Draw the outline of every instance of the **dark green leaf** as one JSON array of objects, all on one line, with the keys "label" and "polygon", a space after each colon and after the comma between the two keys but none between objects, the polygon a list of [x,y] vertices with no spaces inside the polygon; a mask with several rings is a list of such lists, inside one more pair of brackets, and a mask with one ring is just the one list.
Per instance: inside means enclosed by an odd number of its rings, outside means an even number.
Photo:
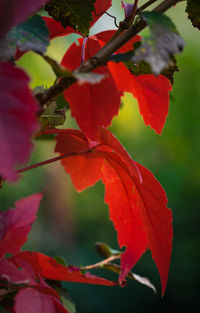
[{"label": "dark green leaf", "polygon": [[131,50],[123,54],[120,53],[111,55],[108,60],[108,61],[112,61],[116,63],[122,62],[126,62],[130,60],[131,60],[131,59],[134,55],[134,50]]},{"label": "dark green leaf", "polygon": [[63,27],[70,26],[84,35],[88,35],[89,31],[89,24],[92,19],[92,13],[94,10],[94,6],[95,0],[61,0],[59,1],[55,0],[51,0],[45,7],[49,15],[53,17],[56,21],[60,21],[63,26]]},{"label": "dark green leaf", "polygon": [[139,64],[135,64],[133,61],[129,60],[129,61],[123,63],[126,65],[126,66],[131,72],[133,74],[136,76],[142,75],[145,74],[152,74],[152,72],[151,68],[149,64],[145,62],[140,62]]},{"label": "dark green leaf", "polygon": [[66,262],[65,258],[61,256],[58,256],[54,257],[54,258],[58,264],[60,264],[64,266],[68,266],[68,264]]},{"label": "dark green leaf", "polygon": [[[129,60],[130,61],[124,62],[124,63],[126,67],[130,70],[133,75],[137,76],[145,74],[151,74],[153,73],[149,64],[145,62],[140,62],[139,64],[135,64],[133,61]],[[174,73],[179,70],[176,64],[176,60],[174,56],[170,61],[169,66],[163,70],[160,74],[161,74],[169,79],[172,85],[174,84]]]},{"label": "dark green leaf", "polygon": [[6,36],[3,40],[0,41],[0,59],[3,61],[7,61],[11,59],[14,59],[17,47],[22,52],[31,50],[42,54],[46,52],[46,48],[49,44],[49,33],[45,23],[40,15],[36,15],[31,18],[27,20],[27,21],[12,28],[10,32]]},{"label": "dark green leaf", "polygon": [[69,105],[64,96],[63,93],[62,93],[58,95],[56,99],[57,107],[57,109],[64,109],[64,108],[68,109],[69,107]]},{"label": "dark green leaf", "polygon": [[198,0],[188,0],[187,3],[186,11],[188,14],[188,16],[192,23],[194,27],[198,27],[196,28],[200,29],[200,1]]},{"label": "dark green leaf", "polygon": [[48,141],[51,140],[49,141],[55,140],[55,137],[57,137],[53,134],[44,134],[46,135],[42,135],[37,137],[36,136],[34,140],[39,141],[37,140]]},{"label": "dark green leaf", "polygon": [[174,84],[174,73],[179,71],[175,57],[172,57],[171,61],[170,59],[169,67],[164,69],[161,73],[161,74],[169,79],[172,85]]},{"label": "dark green leaf", "polygon": [[[142,61],[138,64],[136,64],[131,60],[134,54],[134,50],[132,50],[128,52],[123,54],[117,54],[113,55],[108,59],[116,63],[123,62],[126,67],[130,70],[133,75],[137,76],[145,74],[152,74],[151,66],[147,63]],[[174,72],[178,71],[178,68],[176,64],[176,60],[175,57],[172,57],[169,63],[169,66],[162,71],[161,74],[169,79],[172,84],[174,84]]]},{"label": "dark green leaf", "polygon": [[62,288],[63,289],[60,289],[59,293],[61,297],[61,301],[63,305],[67,310],[70,313],[76,313],[76,307],[74,303],[71,299],[66,289]]},{"label": "dark green leaf", "polygon": [[156,12],[144,12],[143,17],[146,21],[149,27],[150,33],[151,31],[151,36],[143,39],[142,43],[139,49],[136,50],[135,55],[132,59],[135,63],[139,63],[143,61],[147,62],[151,67],[153,73],[157,75],[170,65],[171,59],[174,55],[179,53],[183,50],[184,46],[184,41],[179,35],[174,24],[168,17],[163,14]]}]

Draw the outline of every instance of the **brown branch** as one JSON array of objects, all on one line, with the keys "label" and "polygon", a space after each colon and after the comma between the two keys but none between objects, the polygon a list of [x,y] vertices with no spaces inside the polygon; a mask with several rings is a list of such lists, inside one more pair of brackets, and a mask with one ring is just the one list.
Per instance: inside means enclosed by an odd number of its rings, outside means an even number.
[{"label": "brown branch", "polygon": [[[74,71],[76,73],[85,73],[89,72],[98,67],[105,64],[110,56],[121,47],[128,42],[131,38],[135,36],[144,29],[147,25],[143,19],[133,25],[127,30],[118,37],[110,41],[110,43],[106,45],[101,49],[92,57],[90,58]],[[68,78],[63,78],[54,86],[49,89],[43,94],[36,97],[41,106],[42,106],[54,97],[55,97],[70,86],[76,82],[75,78],[70,77]],[[152,11],[154,11],[162,13],[166,11],[177,3],[183,0],[165,0]],[[149,1],[150,5],[154,1]]]},{"label": "brown branch", "polygon": [[159,0],[150,0],[148,1],[140,7],[137,9],[136,14],[139,14],[140,13],[148,7],[157,1]]}]

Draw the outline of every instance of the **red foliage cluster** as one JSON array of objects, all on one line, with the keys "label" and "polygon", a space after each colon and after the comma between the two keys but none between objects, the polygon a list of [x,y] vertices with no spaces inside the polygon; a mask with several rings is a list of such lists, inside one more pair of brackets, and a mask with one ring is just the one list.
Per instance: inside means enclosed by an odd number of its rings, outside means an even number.
[{"label": "red foliage cluster", "polygon": [[[109,207],[110,217],[116,229],[120,248],[127,247],[121,257],[121,270],[118,283],[124,282],[126,276],[148,247],[160,273],[163,294],[166,288],[172,245],[172,213],[167,207],[167,200],[165,192],[151,172],[133,160],[112,133],[105,128],[109,126],[114,116],[118,114],[122,97],[125,92],[130,92],[137,99],[140,111],[146,125],[150,125],[157,133],[161,134],[168,112],[170,84],[169,80],[163,76],[146,75],[134,76],[123,64],[110,61],[105,65],[98,68],[93,72],[105,75],[104,80],[96,84],[85,83],[81,85],[76,83],[64,91],[64,95],[81,131],[68,129],[64,130],[52,129],[44,131],[43,134],[56,134],[56,145],[55,152],[58,152],[66,172],[70,175],[76,190],[81,191],[95,184],[99,179],[105,184],[105,201]],[[35,219],[42,194],[36,194],[16,202],[16,208],[0,214],[0,286],[6,286],[16,294],[14,307],[15,313],[34,312],[42,313],[47,312],[52,313],[67,312],[60,302],[60,294],[50,285],[49,280],[78,282],[113,286],[118,284],[80,271],[80,268],[68,267],[59,264],[53,259],[40,253],[27,251],[20,252]],[[36,116],[38,105],[28,86],[29,79],[26,73],[10,63],[1,63],[0,68],[0,95],[1,99],[0,114],[1,131],[0,136],[0,174],[3,179],[13,183],[17,179],[16,168],[26,162],[30,154],[32,147],[31,139],[39,128]],[[86,61],[104,46],[116,32],[112,30],[84,38],[79,38],[78,44],[73,43],[64,55],[61,65],[72,71],[80,66],[81,62]],[[13,25],[23,21],[30,15],[34,13],[47,1],[40,0],[1,1],[0,0],[0,37],[4,36]],[[50,18],[45,18],[51,39],[75,32],[71,27],[63,28],[61,24]],[[99,19],[101,13],[107,10],[111,5],[111,0],[98,0],[95,4],[91,26]],[[115,53],[124,53],[133,49],[133,43],[139,41],[140,37],[136,36]],[[3,18],[4,12],[11,17],[7,20]],[[6,259],[6,253],[12,253],[12,257]],[[23,10],[18,9],[23,6]]]},{"label": "red foliage cluster", "polygon": [[[43,313],[48,311],[49,313],[68,312],[60,303],[60,294],[49,285],[47,280],[65,281],[103,285],[108,286],[113,286],[117,283],[92,275],[88,272],[83,274],[79,268],[70,266],[66,267],[58,263],[52,258],[40,253],[27,251],[20,252],[23,243],[27,240],[27,236],[35,219],[38,208],[43,195],[41,194],[35,194],[26,198],[16,202],[15,210],[11,209],[4,213],[0,213],[0,227],[1,231],[0,252],[0,286],[6,286],[14,292],[18,292],[15,298],[15,313],[31,312]],[[4,257],[10,252],[14,255],[8,259]]]}]

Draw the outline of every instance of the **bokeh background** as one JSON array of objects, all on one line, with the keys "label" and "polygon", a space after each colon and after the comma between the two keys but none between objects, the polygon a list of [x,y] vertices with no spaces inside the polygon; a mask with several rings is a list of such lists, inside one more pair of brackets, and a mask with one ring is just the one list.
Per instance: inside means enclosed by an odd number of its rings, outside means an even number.
[{"label": "bokeh background", "polygon": [[[200,34],[197,29],[193,28],[184,11],[185,0],[167,13],[173,19],[186,43],[185,51],[177,57],[178,61],[179,72],[175,74],[175,82],[171,96],[170,110],[162,136],[157,135],[150,128],[145,126],[139,113],[137,103],[129,93],[123,99],[123,105],[118,117],[114,118],[111,129],[134,159],[151,170],[164,187],[168,195],[169,205],[173,212],[174,237],[172,257],[166,295],[161,299],[159,275],[149,252],[145,254],[134,268],[133,272],[146,276],[154,283],[158,291],[156,296],[146,287],[131,281],[124,288],[116,287],[112,288],[69,283],[65,284],[77,308],[77,313],[110,313],[177,312],[177,310],[189,310],[193,313],[198,312],[199,304],[199,275],[200,254],[199,250],[200,228],[200,149],[199,145],[200,117],[199,103],[200,95]],[[45,167],[33,170],[23,174],[21,180],[15,185],[4,185],[0,193],[1,209],[5,210],[13,206],[16,200],[45,189],[45,195],[40,208],[37,221],[34,225],[24,249],[36,250],[51,256],[62,255],[68,264],[87,265],[97,262],[102,259],[96,254],[94,247],[95,242],[102,241],[117,249],[116,233],[109,218],[107,205],[104,204],[104,187],[101,182],[80,194],[75,192],[70,180],[59,163],[55,163]],[[25,68],[32,78],[31,87],[35,87],[39,85],[50,86],[55,78],[49,66],[38,56],[32,53],[26,53],[19,62],[19,66]],[[54,39],[48,50],[48,54],[60,61],[69,45],[78,38],[75,34],[67,37]],[[41,161],[54,156],[54,143],[49,141],[37,141],[30,164]],[[115,28],[112,19],[106,16],[97,23],[91,32],[93,34],[102,30]],[[114,6],[109,12],[118,17],[118,21],[124,17],[119,0],[113,0]],[[76,127],[75,123],[68,112],[66,127]],[[110,278],[118,278],[114,275],[98,269],[97,274]]]}]

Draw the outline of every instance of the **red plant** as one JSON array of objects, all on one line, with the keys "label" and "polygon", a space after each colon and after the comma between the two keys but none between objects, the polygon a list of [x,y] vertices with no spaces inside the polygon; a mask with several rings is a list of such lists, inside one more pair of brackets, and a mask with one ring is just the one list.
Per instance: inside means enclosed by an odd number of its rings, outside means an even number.
[{"label": "red plant", "polygon": [[[39,193],[17,201],[15,209],[0,213],[0,286],[2,305],[10,312],[20,313],[69,312],[62,302],[62,290],[61,281],[77,282],[110,286],[124,286],[128,277],[133,278],[152,288],[151,282],[135,276],[130,271],[146,250],[150,249],[161,278],[163,295],[167,283],[172,247],[172,213],[167,207],[167,198],[164,190],[151,172],[133,160],[113,134],[107,128],[119,111],[122,97],[125,92],[130,92],[137,100],[140,112],[146,125],[150,125],[156,133],[161,134],[167,117],[169,104],[169,92],[173,89],[169,78],[175,67],[170,58],[184,46],[181,39],[172,28],[168,18],[161,14],[180,0],[164,1],[155,11],[144,14],[138,23],[135,16],[155,1],[148,1],[141,8],[137,8],[138,1],[128,4],[122,1],[122,5],[125,11],[125,20],[119,23],[119,29],[104,31],[92,36],[85,35],[96,22],[112,5],[112,0],[81,1],[60,1],[34,0],[6,1],[0,0],[0,95],[1,99],[0,112],[0,176],[0,182],[16,182],[21,172],[60,160],[66,172],[70,175],[76,191],[80,192],[101,180],[105,186],[105,201],[108,205],[111,219],[117,232],[119,247],[126,249],[122,252],[113,253],[105,244],[100,247],[106,259],[99,263],[86,267],[67,266],[39,252],[21,251],[36,216],[43,194]],[[28,85],[29,81],[28,75],[14,64],[29,49],[39,53],[52,67],[57,76],[55,84],[48,90],[40,91],[34,96]],[[39,118],[45,116],[45,111],[62,91],[80,130],[55,128],[57,115],[60,111],[58,105],[53,113],[53,123],[41,124]],[[56,145],[55,150],[60,156],[24,168],[18,169],[27,162],[33,147],[32,141],[37,131],[37,137],[55,134]],[[44,37],[48,29],[50,39],[75,33],[80,35],[78,42],[71,45],[64,55],[60,65],[44,54],[48,40]],[[119,273],[118,283],[90,274],[86,269],[109,265],[111,270]],[[46,4],[46,9],[54,18],[37,16],[36,25],[33,19],[24,22]],[[136,34],[147,25],[152,33],[152,37],[146,42]],[[137,65],[135,60],[149,62],[150,66]],[[169,37],[174,40],[173,45],[165,45]],[[110,261],[120,258],[120,266]],[[41,33],[37,32],[38,20],[41,25]],[[126,64],[127,60],[131,62],[133,68]],[[161,71],[167,67],[168,71]]]}]

